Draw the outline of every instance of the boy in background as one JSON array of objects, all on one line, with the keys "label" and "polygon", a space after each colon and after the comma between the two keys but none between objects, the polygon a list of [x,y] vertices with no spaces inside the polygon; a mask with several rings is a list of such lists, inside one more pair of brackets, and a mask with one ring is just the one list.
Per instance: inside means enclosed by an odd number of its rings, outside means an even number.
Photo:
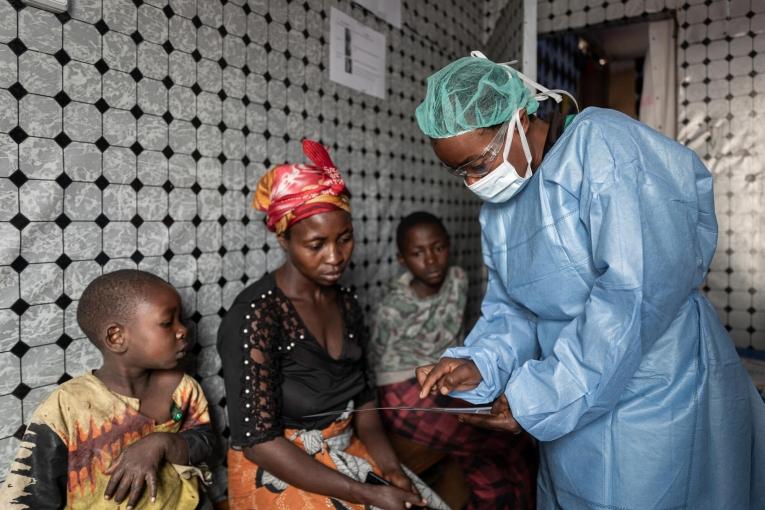
[{"label": "boy in background", "polygon": [[[378,387],[380,407],[467,407],[467,403],[447,396],[431,394],[423,400],[419,399],[420,388],[415,377],[416,367],[436,363],[445,349],[462,344],[463,322],[469,281],[463,268],[449,265],[450,239],[441,219],[427,212],[415,212],[405,217],[397,227],[396,238],[398,250],[397,259],[406,271],[391,283],[389,292],[376,309],[373,317],[369,356]],[[446,453],[459,464],[471,489],[467,509],[530,509],[535,507],[537,453],[535,443],[527,434],[515,435],[481,429],[460,422],[458,415],[387,410],[380,413],[388,429],[405,438]]]},{"label": "boy in background", "polygon": [[139,270],[121,270],[100,276],[90,283],[81,296],[77,312],[79,326],[103,355],[103,365],[98,369],[63,383],[38,407],[31,419],[14,462],[0,492],[0,507],[4,509],[114,508],[127,499],[127,509],[149,508],[196,509],[201,506],[197,476],[207,477],[200,468],[212,451],[214,437],[209,423],[208,406],[202,390],[196,381],[176,367],[188,350],[187,329],[181,322],[181,301],[175,289],[157,276]]}]

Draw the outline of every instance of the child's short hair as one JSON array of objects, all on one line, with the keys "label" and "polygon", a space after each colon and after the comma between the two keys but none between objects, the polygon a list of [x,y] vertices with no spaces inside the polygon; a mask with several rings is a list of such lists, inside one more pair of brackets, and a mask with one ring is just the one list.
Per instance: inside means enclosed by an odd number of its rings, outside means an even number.
[{"label": "child's short hair", "polygon": [[446,237],[449,238],[448,232],[440,218],[426,211],[416,211],[404,217],[400,222],[396,231],[396,241],[399,252],[401,251],[406,236],[409,231],[416,226],[428,224],[433,225],[441,229]]},{"label": "child's short hair", "polygon": [[77,310],[77,320],[80,327],[92,343],[100,348],[105,327],[110,322],[124,322],[131,319],[134,311],[139,302],[144,298],[146,292],[150,287],[158,285],[169,285],[166,281],[155,275],[145,271],[130,269],[124,269],[101,275],[93,280],[82,293]]}]

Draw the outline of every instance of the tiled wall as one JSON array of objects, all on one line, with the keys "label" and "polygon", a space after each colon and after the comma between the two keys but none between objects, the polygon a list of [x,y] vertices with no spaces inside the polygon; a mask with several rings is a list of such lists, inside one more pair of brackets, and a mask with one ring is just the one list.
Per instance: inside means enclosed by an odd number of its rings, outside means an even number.
[{"label": "tiled wall", "polygon": [[[412,114],[423,93],[425,76],[480,44],[483,16],[482,1],[403,2],[404,29],[395,29],[347,0],[70,0],[70,15],[56,16],[21,4],[19,0],[0,1],[0,478],[15,452],[25,419],[57,384],[98,365],[100,358],[74,321],[77,300],[86,284],[101,272],[134,266],[161,274],[179,289],[198,340],[195,371],[212,403],[216,427],[225,435],[223,384],[213,342],[222,312],[244,285],[279,265],[283,255],[249,204],[258,179],[272,163],[303,160],[300,138],[313,137],[329,146],[353,193],[357,244],[349,282],[356,285],[365,304],[378,300],[387,281],[397,273],[392,236],[397,218],[415,209],[427,209],[443,216],[455,242],[455,261],[468,268],[475,283],[480,275],[480,247],[476,202],[458,182],[440,169]],[[333,5],[387,36],[387,99],[382,101],[328,81],[328,23]],[[471,294],[475,302],[480,285],[474,285]]]},{"label": "tiled wall", "polygon": [[765,221],[765,72],[765,0],[628,0],[624,2],[608,2],[601,0],[541,0],[538,9],[539,33],[578,28],[666,11],[676,16],[678,24],[677,48],[678,76],[678,139],[699,153],[715,176],[715,195],[719,232],[718,247],[705,288],[738,347],[765,351]]}]

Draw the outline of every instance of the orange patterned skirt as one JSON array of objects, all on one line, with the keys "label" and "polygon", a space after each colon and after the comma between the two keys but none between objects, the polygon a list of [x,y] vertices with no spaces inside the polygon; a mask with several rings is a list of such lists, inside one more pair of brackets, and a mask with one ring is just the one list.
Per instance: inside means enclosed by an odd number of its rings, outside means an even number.
[{"label": "orange patterned skirt", "polygon": [[[364,505],[346,502],[330,497],[304,491],[279,480],[245,457],[241,450],[228,449],[228,483],[229,505],[231,510],[296,510],[335,509],[364,510]],[[379,470],[372,460],[364,445],[352,431],[350,418],[334,422],[320,432],[323,440],[329,442],[345,436],[343,452],[367,461],[379,475]],[[317,445],[307,445],[308,438],[299,436],[301,431],[287,428],[284,432],[285,437],[299,447],[310,453]],[[333,469],[338,469],[330,449],[324,443],[319,451],[312,456],[315,460]]]}]

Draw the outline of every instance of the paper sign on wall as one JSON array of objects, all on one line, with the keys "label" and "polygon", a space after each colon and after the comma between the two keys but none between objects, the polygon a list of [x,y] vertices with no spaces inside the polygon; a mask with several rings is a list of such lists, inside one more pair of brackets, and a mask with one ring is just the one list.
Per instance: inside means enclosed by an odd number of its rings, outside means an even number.
[{"label": "paper sign on wall", "polygon": [[384,20],[398,28],[401,28],[401,0],[353,0],[358,4],[369,10],[378,17]]},{"label": "paper sign on wall", "polygon": [[384,34],[380,33],[365,26],[337,9],[332,7],[330,17],[329,72],[331,80],[346,86],[385,100],[385,54],[386,50]]}]

